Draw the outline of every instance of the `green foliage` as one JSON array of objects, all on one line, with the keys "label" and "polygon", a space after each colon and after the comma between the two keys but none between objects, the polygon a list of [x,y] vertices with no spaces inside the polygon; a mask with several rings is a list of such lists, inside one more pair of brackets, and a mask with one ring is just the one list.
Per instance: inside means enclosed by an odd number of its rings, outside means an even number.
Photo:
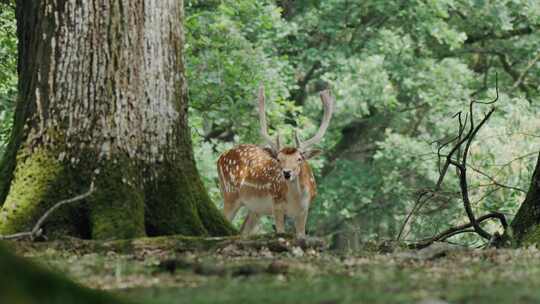
[{"label": "green foliage", "polygon": [[11,128],[14,109],[14,103],[16,96],[16,86],[17,82],[16,67],[17,46],[16,31],[16,24],[13,7],[9,4],[0,1],[0,154],[2,154],[8,139]]},{"label": "green foliage", "polygon": [[195,130],[195,134],[202,137],[207,137],[208,133],[233,132],[237,141],[256,141],[258,132],[251,127],[257,123],[256,106],[256,93],[260,82],[266,87],[270,121],[274,123],[290,105],[286,100],[288,94],[287,85],[291,82],[287,59],[274,55],[274,41],[278,39],[283,24],[280,20],[279,10],[269,1],[221,1],[210,8],[197,6],[198,1],[187,1],[186,6],[187,13],[186,24],[186,49],[187,75],[189,83],[191,123]]},{"label": "green foliage", "polygon": [[[192,116],[199,166],[214,197],[219,199],[214,163],[219,153],[238,142],[258,142],[257,122],[253,104],[257,83],[262,79],[269,84],[267,92],[281,100],[289,98],[298,105],[290,108],[304,134],[312,134],[317,126],[321,108],[314,93],[324,86],[330,86],[337,101],[334,119],[323,144],[333,162],[322,160],[314,164],[316,168],[323,168],[324,176],[318,175],[319,194],[310,217],[310,231],[326,234],[338,230],[341,223],[347,222],[360,229],[364,238],[394,238],[404,219],[413,207],[420,190],[432,188],[438,179],[437,144],[453,137],[457,131],[457,121],[451,117],[459,111],[467,111],[470,98],[486,100],[494,97],[495,73],[499,75],[500,98],[497,112],[472,145],[470,166],[481,171],[469,170],[472,202],[477,213],[498,210],[513,216],[524,196],[522,192],[497,186],[486,174],[502,184],[525,189],[530,180],[534,154],[540,147],[535,138],[538,127],[538,84],[540,72],[534,59],[540,44],[540,35],[534,31],[539,25],[538,4],[528,1],[367,1],[332,0],[328,1],[266,1],[256,4],[241,1],[233,3],[228,1],[188,11],[190,20],[197,19],[200,25],[207,21],[204,33],[190,22],[192,44],[202,46],[198,41],[206,41],[206,48],[192,53],[192,70],[212,69],[202,77],[210,81],[219,73],[222,87],[207,84],[192,76],[191,83],[204,83],[190,87],[193,104]],[[451,171],[440,194],[413,218],[408,238],[424,237],[466,220],[462,209],[457,179]],[[295,127],[278,123],[287,120],[284,106],[270,110],[272,123],[280,132],[289,133]],[[214,30],[224,23],[229,31],[216,38]],[[478,107],[475,116],[478,121],[487,107]],[[297,90],[307,93],[307,99],[298,98]],[[211,130],[216,130],[228,136],[212,136]],[[365,136],[352,136],[354,127]],[[281,17],[275,4],[281,6]],[[245,62],[258,62],[255,66]]]}]

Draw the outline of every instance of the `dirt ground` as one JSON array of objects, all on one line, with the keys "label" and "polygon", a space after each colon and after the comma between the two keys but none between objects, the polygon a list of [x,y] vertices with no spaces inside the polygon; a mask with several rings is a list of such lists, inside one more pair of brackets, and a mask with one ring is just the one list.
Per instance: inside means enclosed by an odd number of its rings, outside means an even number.
[{"label": "dirt ground", "polygon": [[47,243],[16,243],[17,252],[55,271],[63,273],[84,286],[111,291],[141,303],[325,303],[421,303],[425,304],[462,303],[540,303],[540,251],[535,248],[519,249],[468,249],[445,244],[436,244],[419,252],[395,247],[383,254],[378,246],[366,245],[364,250],[356,252],[330,252],[320,241],[298,242],[286,237],[262,237],[257,239],[218,239],[160,238],[104,243],[90,241],[70,240]]}]

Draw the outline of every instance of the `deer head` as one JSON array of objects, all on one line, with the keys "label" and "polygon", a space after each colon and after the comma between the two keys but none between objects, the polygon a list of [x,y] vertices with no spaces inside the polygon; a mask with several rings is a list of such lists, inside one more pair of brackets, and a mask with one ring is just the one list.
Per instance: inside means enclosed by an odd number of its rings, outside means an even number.
[{"label": "deer head", "polygon": [[324,111],[323,118],[316,134],[310,139],[306,141],[302,142],[297,131],[295,129],[295,147],[287,147],[281,148],[280,143],[280,137],[278,133],[275,140],[268,134],[266,117],[265,112],[265,98],[264,85],[259,87],[258,97],[260,128],[261,135],[268,145],[267,149],[279,163],[282,170],[283,176],[286,180],[291,181],[297,177],[301,169],[302,163],[307,160],[320,154],[321,150],[311,148],[316,144],[320,143],[329,125],[333,111],[333,101],[328,90],[322,91],[320,95]]}]

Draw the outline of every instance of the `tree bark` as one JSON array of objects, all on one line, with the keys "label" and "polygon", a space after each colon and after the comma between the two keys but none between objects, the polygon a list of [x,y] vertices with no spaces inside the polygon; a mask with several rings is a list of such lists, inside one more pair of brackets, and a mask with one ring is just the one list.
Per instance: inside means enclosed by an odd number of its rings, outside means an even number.
[{"label": "tree bark", "polygon": [[176,234],[195,235],[223,235],[235,232],[207,196],[195,165],[187,119],[187,86],[184,75],[183,50],[183,1],[169,0],[152,1],[106,0],[69,1],[53,0],[29,1],[20,0],[16,2],[19,45],[19,91],[12,137],[1,167],[0,200],[4,202],[0,214],[0,235],[26,230],[47,209],[56,202],[84,191],[93,180],[98,190],[82,204],[61,211],[46,225],[49,235],[69,233],[76,236],[96,238],[127,238],[148,235]]},{"label": "tree bark", "polygon": [[540,244],[540,152],[538,158],[529,190],[524,201],[520,207],[514,219],[511,224],[511,228],[513,239],[516,241],[517,245]]}]

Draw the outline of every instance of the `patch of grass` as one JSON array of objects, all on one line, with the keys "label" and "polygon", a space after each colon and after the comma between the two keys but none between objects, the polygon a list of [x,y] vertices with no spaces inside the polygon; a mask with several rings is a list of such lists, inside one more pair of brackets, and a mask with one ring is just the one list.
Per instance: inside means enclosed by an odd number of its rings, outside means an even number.
[{"label": "patch of grass", "polygon": [[538,303],[540,299],[540,290],[523,282],[463,281],[457,281],[451,278],[434,281],[430,281],[428,272],[420,274],[425,278],[420,280],[416,279],[418,273],[405,270],[394,270],[388,271],[379,271],[377,275],[370,274],[351,276],[338,275],[322,276],[308,279],[302,278],[297,278],[290,280],[279,280],[266,276],[244,279],[218,279],[196,288],[151,288],[139,290],[130,290],[125,293],[137,299],[151,299],[156,303],[250,303],[254,302],[267,303],[415,303],[424,299],[435,298],[440,299],[453,303]]},{"label": "patch of grass", "polygon": [[[487,250],[449,250],[443,249],[433,253],[398,252],[393,254],[379,254],[372,252],[358,252],[350,254],[340,254],[297,249],[286,252],[271,252],[268,248],[244,249],[229,245],[223,248],[200,251],[178,251],[176,247],[170,248],[138,250],[130,254],[121,254],[113,252],[87,253],[81,254],[62,249],[32,250],[24,253],[49,267],[66,273],[81,284],[98,289],[109,289],[142,303],[311,303],[417,303],[427,299],[436,299],[450,303],[540,303],[540,253],[537,249]],[[279,263],[280,271],[269,271],[271,263]],[[169,261],[164,268],[164,261]]]}]

